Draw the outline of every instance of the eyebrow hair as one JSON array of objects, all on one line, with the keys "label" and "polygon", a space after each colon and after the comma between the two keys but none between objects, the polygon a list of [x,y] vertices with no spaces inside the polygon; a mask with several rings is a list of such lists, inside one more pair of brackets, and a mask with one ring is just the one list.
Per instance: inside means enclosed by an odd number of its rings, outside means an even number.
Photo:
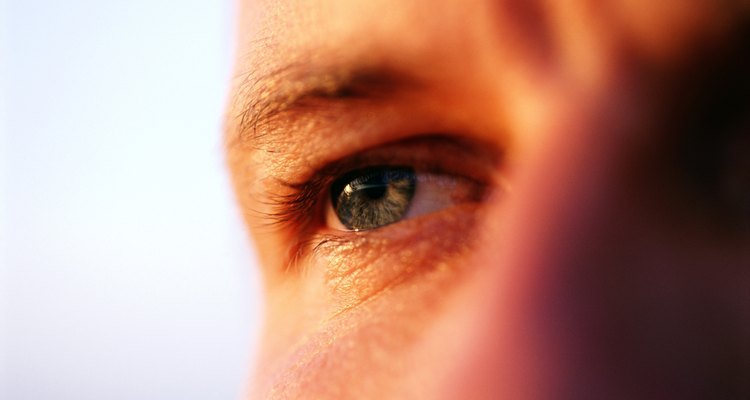
[{"label": "eyebrow hair", "polygon": [[258,76],[249,75],[247,80],[241,85],[236,99],[241,102],[238,117],[238,136],[241,141],[252,141],[265,134],[262,129],[277,116],[291,110],[300,109],[311,100],[320,100],[330,102],[382,98],[406,87],[413,86],[417,80],[413,77],[384,64],[341,65],[317,66],[306,63],[289,63],[266,74]]}]

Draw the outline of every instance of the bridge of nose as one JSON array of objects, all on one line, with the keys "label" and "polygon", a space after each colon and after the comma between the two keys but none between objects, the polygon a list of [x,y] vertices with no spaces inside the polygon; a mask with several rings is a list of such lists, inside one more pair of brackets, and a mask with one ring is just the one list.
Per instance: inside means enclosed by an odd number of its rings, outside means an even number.
[{"label": "bridge of nose", "polygon": [[[633,158],[644,143],[638,114],[639,98],[602,95],[601,100],[561,103],[555,112],[539,116],[548,122],[524,149],[512,171],[510,194],[491,199],[484,222],[477,227],[485,233],[473,258],[474,280],[460,295],[455,310],[470,310],[460,325],[473,331],[453,355],[457,360],[450,379],[474,390],[470,398],[481,398],[486,393],[511,393],[513,398],[566,398],[562,393],[581,398],[617,395],[652,396],[692,387],[684,382],[685,365],[712,358],[693,348],[711,337],[687,337],[682,331],[696,329],[708,316],[695,317],[691,309],[701,297],[691,300],[691,292],[701,289],[695,274],[681,276],[681,267],[700,272],[702,260],[691,260],[691,251],[668,226],[650,206],[652,181],[639,182],[637,173],[646,173]],[[701,375],[695,371],[690,372],[697,380]]]}]

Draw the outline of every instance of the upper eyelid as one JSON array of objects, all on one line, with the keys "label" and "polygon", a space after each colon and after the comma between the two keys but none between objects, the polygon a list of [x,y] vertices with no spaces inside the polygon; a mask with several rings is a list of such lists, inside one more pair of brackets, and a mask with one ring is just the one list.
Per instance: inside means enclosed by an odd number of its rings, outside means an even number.
[{"label": "upper eyelid", "polygon": [[[429,172],[435,174],[451,174],[462,175],[471,180],[492,184],[491,171],[480,171],[497,167],[501,155],[492,147],[479,143],[467,142],[449,135],[420,135],[396,142],[374,147],[340,159],[332,161],[319,168],[308,176],[296,181],[289,181],[276,178],[277,185],[285,189],[283,193],[268,193],[268,201],[271,205],[272,211],[264,216],[274,225],[303,232],[316,222],[323,223],[324,208],[332,182],[342,175],[354,170],[377,165],[388,166],[409,166],[420,172]],[[450,158],[465,160],[458,165],[448,165]],[[472,163],[480,163],[483,167],[471,168]]]},{"label": "upper eyelid", "polygon": [[[330,161],[296,182],[285,181],[286,186],[300,186],[311,180],[331,180],[356,169],[370,167],[374,165],[394,165],[394,163],[407,164],[422,170],[427,170],[437,173],[451,173],[462,172],[467,175],[481,175],[478,167],[470,170],[457,171],[456,166],[446,167],[447,159],[460,157],[471,165],[481,164],[485,166],[498,167],[503,156],[503,152],[491,145],[448,134],[423,134],[362,150],[351,155]],[[440,160],[436,160],[434,156],[439,156]],[[491,180],[486,176],[481,176],[487,180]]]}]

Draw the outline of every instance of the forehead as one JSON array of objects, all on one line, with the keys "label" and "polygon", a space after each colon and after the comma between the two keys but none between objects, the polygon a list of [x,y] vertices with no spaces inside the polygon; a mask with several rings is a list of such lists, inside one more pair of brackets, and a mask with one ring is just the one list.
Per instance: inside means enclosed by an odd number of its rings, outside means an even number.
[{"label": "forehead", "polygon": [[747,11],[747,3],[740,0],[719,2],[711,0],[667,0],[656,2],[648,0],[614,0],[605,2],[590,0],[550,1],[538,0],[369,0],[241,0],[240,50],[251,50],[255,56],[265,58],[265,62],[318,52],[322,56],[332,52],[350,54],[372,52],[383,46],[408,50],[457,48],[474,45],[477,38],[490,40],[501,47],[526,48],[537,47],[559,52],[577,42],[587,45],[596,37],[613,41],[629,41],[654,52],[669,52],[671,47],[679,47],[690,35],[703,35],[717,32],[728,26],[733,18]]},{"label": "forehead", "polygon": [[244,0],[242,9],[240,25],[240,64],[259,75],[284,67],[292,63],[320,64],[381,63],[390,62],[404,65],[418,55],[422,63],[430,58],[439,59],[448,48],[452,51],[477,42],[470,37],[485,37],[477,33],[484,28],[484,18],[476,18],[486,14],[484,9],[488,6],[483,2],[426,1],[377,0],[373,1],[345,0],[262,1]]},{"label": "forehead", "polygon": [[[421,78],[431,74],[442,87],[462,85],[468,93],[492,85],[499,92],[519,93],[530,81],[536,86],[554,80],[578,87],[599,89],[617,73],[622,64],[633,63],[626,58],[650,58],[646,62],[669,63],[687,53],[699,42],[722,36],[745,15],[748,7],[743,1],[685,0],[613,0],[605,2],[590,0],[548,1],[538,0],[343,0],[241,0],[237,70],[230,115],[246,115],[242,111],[265,102],[264,98],[278,95],[280,79],[285,80],[283,93],[292,93],[306,84],[306,80],[285,71],[343,71],[388,66]],[[242,124],[230,119],[228,133],[242,132]]]},{"label": "forehead", "polygon": [[[743,1],[685,0],[613,0],[605,2],[593,0],[546,1],[542,0],[288,0],[241,0],[237,70],[230,115],[247,115],[243,111],[264,103],[264,97],[277,96],[283,79],[284,94],[304,89],[305,80],[293,75],[298,71],[354,70],[385,66],[400,70],[441,87],[458,86],[465,92],[483,92],[490,86],[502,97],[518,98],[517,93],[529,92],[525,87],[547,87],[561,83],[587,91],[600,91],[630,64],[671,64],[690,53],[699,42],[719,38],[745,17],[748,6]],[[243,133],[243,118],[228,123],[229,133]]]}]

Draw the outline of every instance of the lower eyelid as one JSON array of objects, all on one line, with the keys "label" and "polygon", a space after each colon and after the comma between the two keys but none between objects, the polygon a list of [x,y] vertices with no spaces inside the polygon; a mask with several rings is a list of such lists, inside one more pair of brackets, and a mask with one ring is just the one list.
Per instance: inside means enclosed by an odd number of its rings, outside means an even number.
[{"label": "lower eyelid", "polygon": [[[434,212],[434,217],[405,220],[398,224],[389,225],[387,229],[362,232],[332,232],[320,236],[321,243],[315,246],[309,266],[321,270],[326,287],[341,308],[335,314],[345,311],[371,299],[374,295],[397,289],[402,284],[420,275],[435,274],[454,276],[462,269],[451,260],[471,249],[475,239],[475,225],[482,209],[476,204],[461,204]],[[431,279],[419,280],[427,284]]]}]

